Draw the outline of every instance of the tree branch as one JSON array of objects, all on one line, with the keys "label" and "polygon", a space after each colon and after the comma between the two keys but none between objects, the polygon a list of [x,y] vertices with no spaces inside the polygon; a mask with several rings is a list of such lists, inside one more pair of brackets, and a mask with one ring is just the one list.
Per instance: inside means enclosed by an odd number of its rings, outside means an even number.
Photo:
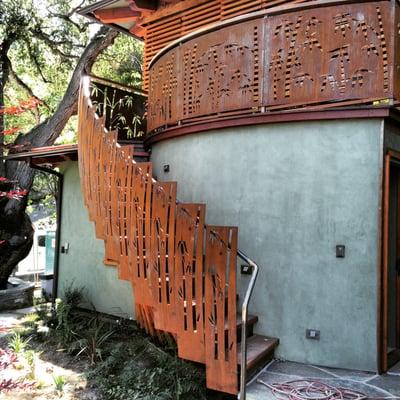
[{"label": "tree branch", "polygon": [[76,59],[80,58],[76,55],[64,53],[59,47],[60,43],[51,39],[50,36],[41,30],[38,29],[34,31],[34,34],[48,46],[49,46],[52,51],[60,56],[64,59]]},{"label": "tree branch", "polygon": [[[81,56],[76,66],[67,89],[61,101],[53,115],[34,128],[25,135],[21,135],[15,140],[15,144],[21,145],[27,142],[31,143],[33,148],[48,145],[52,145],[64,128],[70,117],[77,113],[77,103],[79,92],[81,77],[86,73],[90,72],[93,64],[100,53],[113,43],[114,39],[118,36],[118,32],[105,27],[102,27],[93,38],[87,46]],[[31,184],[30,174],[25,170],[21,163],[13,163],[13,166],[7,162],[6,166],[7,170],[7,178],[18,181],[23,189],[29,189]]]},{"label": "tree branch", "polygon": [[49,110],[50,110],[50,108],[48,104],[33,93],[33,91],[18,75],[13,68],[11,61],[7,55],[6,57],[6,61],[8,64],[9,71],[10,75],[14,80],[22,89],[26,91],[29,96],[35,98]]},{"label": "tree branch", "polygon": [[51,81],[46,78],[43,73],[42,68],[34,53],[30,44],[27,40],[24,40],[25,43],[27,47],[29,56],[31,60],[36,68],[44,83],[50,83]]}]

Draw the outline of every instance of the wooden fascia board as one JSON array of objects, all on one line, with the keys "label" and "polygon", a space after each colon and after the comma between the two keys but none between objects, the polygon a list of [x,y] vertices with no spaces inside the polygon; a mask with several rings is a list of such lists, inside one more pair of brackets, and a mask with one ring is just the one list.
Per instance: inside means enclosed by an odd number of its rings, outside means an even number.
[{"label": "wooden fascia board", "polygon": [[99,9],[94,12],[95,16],[102,22],[109,23],[114,23],[127,22],[135,20],[142,15],[140,11],[133,10],[129,7],[118,7],[120,8]]},{"label": "wooden fascia board", "polygon": [[144,19],[143,24],[144,25],[160,19],[165,17],[180,13],[181,12],[186,11],[201,4],[209,2],[211,0],[188,0],[184,1],[181,1],[166,7],[158,10],[148,17]]}]

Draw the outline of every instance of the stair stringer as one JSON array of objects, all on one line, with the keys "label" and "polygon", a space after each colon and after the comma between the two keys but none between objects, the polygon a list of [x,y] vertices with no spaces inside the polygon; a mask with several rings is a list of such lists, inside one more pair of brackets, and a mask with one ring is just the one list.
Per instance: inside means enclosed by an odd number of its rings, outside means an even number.
[{"label": "stair stringer", "polygon": [[139,324],[151,335],[158,335],[162,331],[170,333],[176,338],[179,356],[185,359],[205,363],[206,369],[207,387],[228,393],[237,394],[238,388],[236,337],[236,283],[237,227],[205,226],[205,204],[183,204],[176,201],[177,182],[166,182],[160,183],[152,178],[152,163],[135,163],[132,146],[120,146],[117,141],[117,133],[107,131],[104,127],[104,119],[98,117],[88,95],[89,91],[81,88],[79,104],[78,152],[82,191],[90,220],[94,222],[96,235],[105,242],[105,263],[118,267],[119,278],[130,282],[134,293],[136,318]]}]

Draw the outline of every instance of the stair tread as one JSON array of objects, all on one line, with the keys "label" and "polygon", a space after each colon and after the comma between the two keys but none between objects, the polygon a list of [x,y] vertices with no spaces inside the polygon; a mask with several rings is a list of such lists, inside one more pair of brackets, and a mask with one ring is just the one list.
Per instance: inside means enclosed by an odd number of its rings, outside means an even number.
[{"label": "stair tread", "polygon": [[[247,338],[247,352],[246,369],[249,370],[253,368],[261,361],[273,355],[275,349],[279,343],[279,339],[275,338],[271,338],[264,336],[258,335],[254,335]],[[237,352],[238,363],[240,366],[241,360],[240,343],[238,343]]]},{"label": "stair tread", "polygon": [[[258,316],[248,314],[247,319],[247,326],[253,325],[257,323],[258,321]],[[238,330],[241,327],[242,323],[242,318],[241,313],[237,313],[236,318],[236,326]]]}]

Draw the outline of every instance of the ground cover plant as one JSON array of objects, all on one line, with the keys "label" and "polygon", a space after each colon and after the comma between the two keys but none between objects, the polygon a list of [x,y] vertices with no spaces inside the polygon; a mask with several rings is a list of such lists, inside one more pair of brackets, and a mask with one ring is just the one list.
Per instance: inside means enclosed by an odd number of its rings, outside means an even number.
[{"label": "ground cover plant", "polygon": [[[134,399],[147,400],[198,400],[213,398],[206,394],[204,370],[191,363],[178,359],[172,340],[157,343],[150,338],[131,320],[118,319],[92,311],[83,310],[79,307],[84,299],[84,289],[71,287],[66,290],[64,300],[56,302],[55,309],[49,304],[43,304],[37,307],[37,312],[26,315],[21,326],[8,335],[8,346],[4,353],[0,353],[0,362],[9,363],[13,356],[24,360],[24,379],[19,382],[26,387],[18,386],[12,387],[12,382],[7,384],[11,387],[6,393],[26,392],[36,390],[42,386],[51,386],[51,397],[42,397],[48,399],[57,399],[126,400]],[[41,360],[51,361],[56,364],[60,357],[64,357],[63,362],[70,367],[80,366],[80,373],[84,378],[85,384],[78,384],[87,388],[86,392],[74,392],[74,386],[70,377],[66,377],[64,370],[48,371],[47,383],[40,382],[37,372]],[[83,396],[90,391],[90,397]]]}]

